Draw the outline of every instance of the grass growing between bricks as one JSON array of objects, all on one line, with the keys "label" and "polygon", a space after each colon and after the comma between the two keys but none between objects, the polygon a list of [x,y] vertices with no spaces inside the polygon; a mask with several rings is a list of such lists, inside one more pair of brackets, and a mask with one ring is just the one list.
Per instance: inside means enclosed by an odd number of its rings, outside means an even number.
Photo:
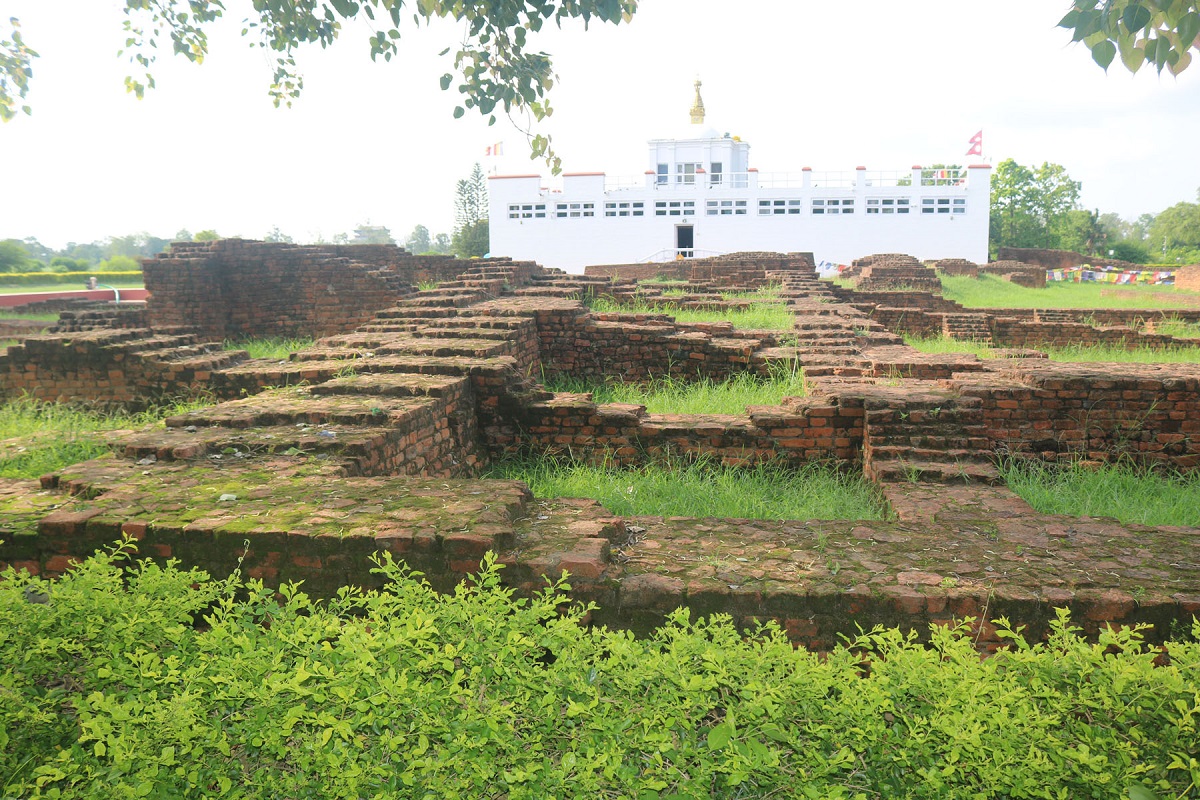
[{"label": "grass growing between bricks", "polygon": [[782,304],[769,302],[757,303],[745,309],[707,310],[652,306],[644,303],[621,304],[607,298],[594,298],[587,303],[592,311],[600,313],[649,314],[667,314],[680,323],[713,322],[726,322],[739,329],[752,330],[773,330],[790,331],[795,323],[794,315]]},{"label": "grass growing between bricks", "polygon": [[287,360],[290,354],[311,346],[314,340],[310,338],[267,338],[227,340],[223,343],[224,350],[245,350],[251,358],[258,358],[276,360]]},{"label": "grass growing between bricks", "polygon": [[821,656],[793,647],[774,625],[745,636],[720,615],[695,620],[678,610],[648,639],[584,623],[589,608],[570,604],[561,581],[534,598],[514,598],[489,555],[476,579],[443,596],[387,560],[380,563],[381,591],[352,590],[327,604],[315,603],[291,585],[276,591],[235,576],[227,580],[102,553],[55,582],[7,571],[0,578],[0,661],[6,668],[0,703],[0,768],[5,796],[29,798],[511,798],[819,798],[829,800],[904,798],[1042,798],[1163,800],[1194,797],[1200,774],[1195,728],[1200,645],[1180,640],[1149,649],[1131,629],[1105,629],[1093,644],[1083,639],[1063,610],[1046,642],[1027,646],[1007,620],[996,624],[1014,648],[981,661],[966,625],[931,627],[928,647],[895,630],[876,629]]},{"label": "grass growing between bricks", "polygon": [[790,520],[826,519],[885,520],[888,512],[877,491],[860,476],[847,475],[815,463],[794,470],[766,464],[749,467],[726,466],[703,461],[666,465],[650,464],[634,469],[617,469],[545,458],[501,461],[491,467],[487,477],[522,480],[537,498],[576,497],[595,499],[615,514],[630,516],[672,516]]},{"label": "grass growing between bricks", "polygon": [[[1050,347],[1044,346],[1036,348],[1046,353],[1050,360],[1061,362],[1107,362],[1152,364],[1157,363],[1200,363],[1200,347],[1173,347],[1163,348],[1143,347],[1127,348],[1115,345],[1099,344],[1082,344],[1064,347]],[[985,359],[995,357],[995,348],[981,342],[959,340],[944,336],[931,338],[905,337],[905,343],[924,353],[969,353]]]},{"label": "grass growing between bricks", "polygon": [[141,428],[158,423],[165,417],[203,407],[212,403],[206,400],[181,400],[171,405],[132,414],[118,411],[104,411],[76,406],[41,402],[25,398],[0,404],[0,440],[4,445],[0,450],[0,478],[35,479],[42,475],[107,453],[109,449],[104,440],[105,431]]},{"label": "grass growing between bricks", "polygon": [[1200,323],[1186,321],[1176,317],[1172,317],[1159,322],[1154,325],[1154,333],[1171,336],[1177,338],[1200,338]]},{"label": "grass growing between bricks", "polygon": [[573,379],[557,380],[546,387],[551,391],[580,393],[591,392],[596,403],[626,403],[645,406],[649,413],[683,415],[723,414],[744,415],[748,405],[777,405],[785,397],[800,397],[805,395],[805,381],[803,371],[798,367],[781,366],[772,371],[769,377],[742,373],[720,383],[707,377],[696,381],[685,381],[671,377],[658,378],[646,384],[610,382],[599,383]]},{"label": "grass growing between bricks", "polygon": [[1158,474],[1125,463],[1097,466],[1070,465],[1066,467],[1038,462],[1010,460],[1001,465],[1001,473],[1009,487],[1040,513],[1115,518],[1123,523],[1156,526],[1200,526],[1200,472],[1186,475],[1176,473]]}]

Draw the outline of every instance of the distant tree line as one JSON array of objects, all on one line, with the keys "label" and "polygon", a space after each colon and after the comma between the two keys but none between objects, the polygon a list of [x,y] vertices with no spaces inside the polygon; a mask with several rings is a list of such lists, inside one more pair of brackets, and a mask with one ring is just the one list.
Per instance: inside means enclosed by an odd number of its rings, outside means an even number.
[{"label": "distant tree line", "polygon": [[991,188],[990,248],[993,256],[1002,246],[1067,250],[1093,256],[1137,263],[1184,264],[1200,263],[1200,190],[1196,191],[1198,203],[1180,202],[1156,214],[1145,213],[1132,220],[1124,219],[1115,213],[1084,209],[1079,202],[1080,183],[1072,180],[1063,166],[1046,162],[1037,167],[1027,167],[1008,159],[999,164],[993,174]]}]

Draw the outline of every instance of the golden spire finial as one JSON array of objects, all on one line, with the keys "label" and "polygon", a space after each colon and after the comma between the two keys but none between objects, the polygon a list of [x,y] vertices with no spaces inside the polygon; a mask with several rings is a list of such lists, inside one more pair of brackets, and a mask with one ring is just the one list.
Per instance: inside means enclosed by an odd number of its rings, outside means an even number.
[{"label": "golden spire finial", "polygon": [[691,119],[691,123],[697,125],[703,124],[705,114],[705,110],[700,92],[701,82],[698,78],[694,81],[695,91],[695,96],[694,103],[690,111]]}]

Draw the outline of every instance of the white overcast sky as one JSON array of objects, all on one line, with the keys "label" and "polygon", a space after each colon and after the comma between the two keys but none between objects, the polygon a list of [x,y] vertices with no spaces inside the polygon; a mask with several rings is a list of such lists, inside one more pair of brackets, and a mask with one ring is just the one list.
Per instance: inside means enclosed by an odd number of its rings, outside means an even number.
[{"label": "white overcast sky", "polygon": [[[553,93],[555,115],[541,130],[552,134],[566,171],[604,171],[613,176],[639,175],[646,169],[645,141],[685,131],[694,77],[701,77],[709,125],[750,142],[752,165],[763,171],[905,169],[915,164],[967,161],[968,139],[982,128],[987,161],[1060,162],[1082,186],[1082,204],[1131,218],[1195,198],[1200,184],[1200,64],[1176,78],[1146,70],[1134,77],[1115,65],[1107,76],[1057,23],[1068,0],[862,0],[852,4],[791,0],[644,0],[632,24],[549,31],[530,41],[553,56],[560,80]],[[366,26],[348,28],[335,48],[302,55],[306,90],[292,109],[275,109],[265,94],[272,74],[262,51],[249,49],[238,35],[248,0],[227,0],[229,21],[213,37],[211,55],[201,67],[163,53],[155,71],[158,85],[142,102],[125,93],[121,2],[114,0],[5,0],[1,14],[20,18],[26,41],[39,52],[30,99],[35,113],[0,126],[0,238],[34,236],[53,247],[142,231],[167,238],[182,228],[260,239],[274,225],[302,242],[351,230],[362,222],[388,226],[401,242],[418,222],[439,233],[453,226],[454,184],[478,161],[503,173],[547,172],[528,160],[523,136],[503,118],[491,129],[479,118],[451,119],[458,92],[438,89],[438,77],[451,66],[438,52],[454,44],[461,29],[452,23],[407,31],[398,61],[374,63],[367,56]],[[495,164],[483,156],[487,145],[502,140],[506,154]]]}]

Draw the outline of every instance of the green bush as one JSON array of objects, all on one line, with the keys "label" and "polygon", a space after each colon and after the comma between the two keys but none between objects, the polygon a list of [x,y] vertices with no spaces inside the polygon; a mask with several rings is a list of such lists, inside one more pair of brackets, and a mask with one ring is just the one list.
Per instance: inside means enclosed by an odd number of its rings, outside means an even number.
[{"label": "green bush", "polygon": [[90,277],[99,277],[101,284],[112,280],[139,281],[143,278],[141,271],[107,272],[101,274],[98,269],[91,272],[41,272],[19,273],[0,273],[0,286],[78,285],[82,289]]},{"label": "green bush", "polygon": [[1171,643],[1169,665],[1158,667],[1134,631],[1104,633],[1095,645],[1083,641],[1062,614],[1048,643],[1030,647],[1001,621],[1015,648],[981,662],[964,628],[935,628],[928,648],[895,631],[877,630],[822,657],[794,648],[771,626],[744,640],[723,617],[694,621],[679,611],[650,639],[584,626],[582,608],[563,606],[563,582],[528,602],[511,597],[490,558],[473,584],[444,597],[385,559],[379,569],[392,582],[381,592],[346,591],[326,605],[316,605],[291,585],[276,594],[256,582],[214,581],[202,573],[143,562],[123,569],[118,548],[51,583],[8,571],[0,582],[0,795],[31,798],[753,798],[1040,798],[1193,797],[1200,780],[1200,646]]}]

